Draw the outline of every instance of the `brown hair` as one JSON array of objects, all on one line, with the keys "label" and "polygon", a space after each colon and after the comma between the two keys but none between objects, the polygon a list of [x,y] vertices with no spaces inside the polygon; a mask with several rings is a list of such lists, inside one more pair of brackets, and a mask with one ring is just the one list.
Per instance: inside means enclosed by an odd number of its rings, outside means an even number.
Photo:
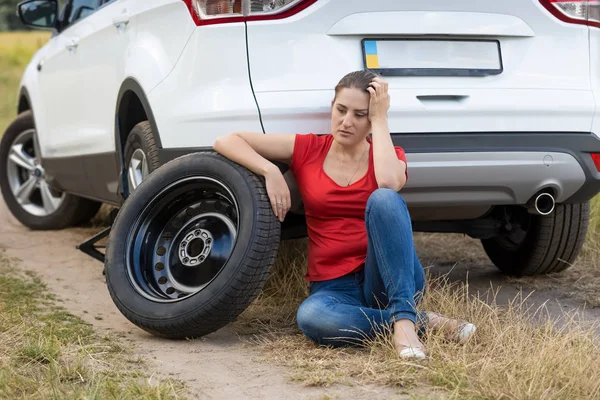
[{"label": "brown hair", "polygon": [[364,90],[366,93],[369,85],[374,78],[378,76],[377,74],[369,70],[360,70],[351,72],[344,76],[335,87],[335,94],[334,101],[337,96],[340,90],[344,88],[350,89],[353,88]]}]

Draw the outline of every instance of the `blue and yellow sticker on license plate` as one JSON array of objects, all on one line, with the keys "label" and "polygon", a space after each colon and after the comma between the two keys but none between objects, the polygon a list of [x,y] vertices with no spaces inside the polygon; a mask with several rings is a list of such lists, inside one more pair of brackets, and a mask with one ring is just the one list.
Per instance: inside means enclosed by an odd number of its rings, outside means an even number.
[{"label": "blue and yellow sticker on license plate", "polygon": [[382,75],[401,76],[473,76],[496,75],[502,73],[503,69],[500,42],[496,40],[429,39],[362,39],[362,46],[364,67]]}]

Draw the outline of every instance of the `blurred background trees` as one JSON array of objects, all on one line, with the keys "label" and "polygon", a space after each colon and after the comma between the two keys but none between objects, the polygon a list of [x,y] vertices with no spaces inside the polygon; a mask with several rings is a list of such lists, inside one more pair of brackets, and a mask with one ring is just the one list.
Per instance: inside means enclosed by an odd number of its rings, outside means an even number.
[{"label": "blurred background trees", "polygon": [[23,0],[0,0],[0,31],[20,30],[24,30],[26,29],[20,21],[18,16],[16,14],[17,4]]}]

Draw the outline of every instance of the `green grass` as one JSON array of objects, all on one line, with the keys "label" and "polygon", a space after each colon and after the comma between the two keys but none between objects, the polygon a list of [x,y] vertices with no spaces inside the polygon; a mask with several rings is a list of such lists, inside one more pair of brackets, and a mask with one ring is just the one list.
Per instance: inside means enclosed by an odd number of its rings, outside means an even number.
[{"label": "green grass", "polygon": [[185,393],[185,386],[178,381],[153,379],[151,384],[146,374],[139,369],[144,367],[144,361],[133,355],[132,350],[112,335],[98,335],[93,327],[56,304],[57,299],[48,293],[46,285],[32,273],[23,273],[18,268],[17,262],[0,256],[0,399],[128,399],[156,400],[181,399]]}]

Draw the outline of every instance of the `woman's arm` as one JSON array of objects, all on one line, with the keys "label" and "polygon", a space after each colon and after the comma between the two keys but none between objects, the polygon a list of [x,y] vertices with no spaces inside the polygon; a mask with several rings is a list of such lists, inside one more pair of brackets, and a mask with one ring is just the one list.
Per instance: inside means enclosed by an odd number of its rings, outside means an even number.
[{"label": "woman's arm", "polygon": [[217,138],[213,146],[214,150],[231,160],[241,165],[258,174],[263,176],[274,168],[277,168],[272,161],[280,161],[287,164],[290,164],[294,146],[295,134],[267,134],[248,132],[235,132],[228,135]]},{"label": "woman's arm", "polygon": [[391,137],[387,121],[387,114],[390,104],[390,100],[388,92],[388,83],[379,78],[375,78],[368,89],[371,97],[369,109],[369,118],[371,122],[373,142],[373,161],[377,183],[380,188],[390,188],[398,192],[406,184],[406,163],[398,158]]},{"label": "woman's arm", "polygon": [[294,150],[295,134],[268,134],[245,132],[236,132],[217,138],[213,145],[214,150],[229,159],[245,167],[255,173],[264,176],[268,195],[275,214],[281,222],[291,206],[291,198],[288,186],[280,170],[272,161],[279,161],[289,164]]}]

